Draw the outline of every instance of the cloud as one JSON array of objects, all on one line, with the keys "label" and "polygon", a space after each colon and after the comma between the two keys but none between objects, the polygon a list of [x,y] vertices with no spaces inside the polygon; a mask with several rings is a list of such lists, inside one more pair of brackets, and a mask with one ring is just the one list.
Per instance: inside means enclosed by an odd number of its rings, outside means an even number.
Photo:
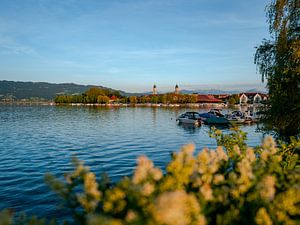
[{"label": "cloud", "polygon": [[12,39],[7,37],[0,37],[0,53],[5,54],[12,54],[25,55],[38,56],[37,52],[31,47],[23,44],[19,43]]}]

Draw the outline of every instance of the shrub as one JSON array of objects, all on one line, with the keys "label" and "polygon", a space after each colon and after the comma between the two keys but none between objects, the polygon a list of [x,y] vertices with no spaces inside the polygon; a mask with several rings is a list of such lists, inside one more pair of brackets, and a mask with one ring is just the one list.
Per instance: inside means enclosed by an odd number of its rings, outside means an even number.
[{"label": "shrub", "polygon": [[[298,155],[300,146],[300,141],[295,139],[289,144],[277,143],[270,137],[266,137],[262,144],[254,149],[249,147],[245,144],[246,134],[238,130],[233,130],[231,134],[224,135],[219,130],[215,130],[210,134],[216,138],[219,146],[214,150],[204,149],[195,155],[195,148],[192,144],[184,146],[178,153],[173,153],[171,162],[166,166],[165,172],[154,166],[153,162],[145,156],[138,157],[137,166],[132,177],[126,177],[115,184],[110,184],[106,176],[102,176],[98,182],[94,174],[82,162],[73,159],[74,171],[66,175],[64,182],[51,175],[46,174],[46,182],[63,198],[66,207],[72,210],[74,223],[93,225],[99,224],[118,225],[160,225],[242,224],[300,224],[300,172]],[[11,224],[11,216],[5,211],[6,224]],[[38,222],[29,224],[43,224]]]}]

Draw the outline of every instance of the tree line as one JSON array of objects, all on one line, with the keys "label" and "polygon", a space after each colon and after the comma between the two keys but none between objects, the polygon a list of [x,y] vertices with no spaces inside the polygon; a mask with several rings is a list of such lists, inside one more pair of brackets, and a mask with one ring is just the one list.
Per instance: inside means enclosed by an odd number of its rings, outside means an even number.
[{"label": "tree line", "polygon": [[133,96],[129,97],[129,103],[139,103],[144,104],[148,103],[157,104],[180,104],[197,103],[197,95],[182,94],[166,93],[167,94],[153,95],[135,96]]},{"label": "tree line", "polygon": [[123,97],[120,93],[119,91],[112,91],[108,89],[103,89],[95,87],[93,87],[84,93],[79,95],[59,95],[55,97],[55,103],[78,103],[89,104],[100,103],[104,104],[109,102],[109,101],[113,96],[116,98],[121,98]]},{"label": "tree line", "polygon": [[97,103],[102,104],[108,104],[111,100],[117,103],[121,103],[140,104],[152,103],[153,104],[178,104],[197,103],[197,95],[181,94],[177,94],[171,93],[156,95],[131,96],[128,97],[121,95],[119,91],[112,91],[95,87],[93,87],[84,93],[80,95],[58,95],[55,99],[55,103],[67,103],[65,104],[72,103],[93,104]]}]

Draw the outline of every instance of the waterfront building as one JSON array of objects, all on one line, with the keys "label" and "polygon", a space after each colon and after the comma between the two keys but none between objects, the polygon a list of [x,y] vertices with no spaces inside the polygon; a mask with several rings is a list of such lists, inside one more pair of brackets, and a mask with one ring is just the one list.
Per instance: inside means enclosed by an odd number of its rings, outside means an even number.
[{"label": "waterfront building", "polygon": [[218,99],[212,95],[200,94],[198,94],[197,97],[197,103],[222,103],[222,100]]},{"label": "waterfront building", "polygon": [[266,100],[268,99],[268,95],[261,93],[240,93],[239,96],[240,100],[240,104],[253,103],[261,103],[261,102]]}]

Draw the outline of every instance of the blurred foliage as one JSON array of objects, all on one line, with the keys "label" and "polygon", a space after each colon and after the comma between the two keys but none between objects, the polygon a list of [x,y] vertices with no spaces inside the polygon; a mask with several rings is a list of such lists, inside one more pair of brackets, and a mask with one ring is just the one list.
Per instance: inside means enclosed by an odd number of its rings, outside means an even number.
[{"label": "blurred foliage", "polygon": [[[45,175],[46,183],[61,197],[67,210],[71,211],[73,220],[70,224],[83,224],[94,225],[98,224],[117,225],[161,225],[248,224],[288,224],[295,225],[300,223],[300,171],[299,156],[300,140],[293,138],[289,144],[283,143],[277,143],[270,137],[266,137],[262,144],[255,148],[248,147],[246,143],[246,134],[240,130],[234,129],[228,134],[224,134],[220,131],[213,129],[210,134],[216,139],[219,146],[214,150],[204,149],[196,154],[194,144],[186,145],[178,152],[172,154],[172,160],[166,167],[165,172],[154,166],[153,162],[145,156],[138,157],[137,166],[132,177],[126,177],[114,184],[110,183],[108,177],[104,174],[99,179],[79,160],[73,159],[74,170],[66,175],[63,181],[50,174]],[[0,225],[19,224],[56,224],[55,221],[48,222],[34,218],[14,217],[10,211],[2,211],[0,218]]]}]

